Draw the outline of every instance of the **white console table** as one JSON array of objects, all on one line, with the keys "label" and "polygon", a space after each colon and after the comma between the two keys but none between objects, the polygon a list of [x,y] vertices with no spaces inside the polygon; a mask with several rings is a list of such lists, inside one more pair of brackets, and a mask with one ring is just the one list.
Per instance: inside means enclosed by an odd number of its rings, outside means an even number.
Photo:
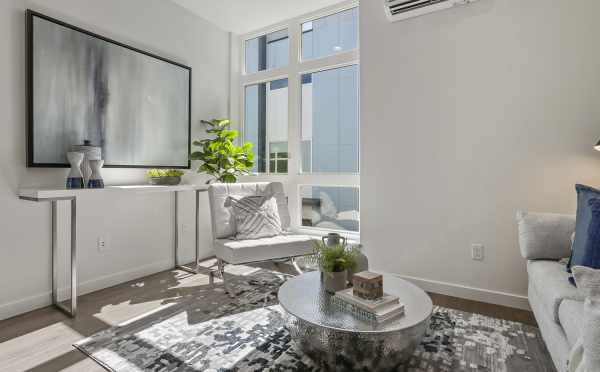
[{"label": "white console table", "polygon": [[[54,188],[23,188],[19,190],[19,199],[37,202],[50,202],[52,210],[52,304],[71,317],[75,317],[77,313],[77,198],[90,193],[114,193],[118,192],[139,193],[169,192],[174,194],[174,243],[173,247],[175,267],[193,274],[197,273],[199,257],[199,193],[207,191],[208,187],[204,185],[187,185],[165,186],[141,185],[125,185],[121,186],[108,186],[103,189],[76,189]],[[57,201],[70,201],[71,212],[70,243],[71,289],[70,306],[66,307],[58,300],[57,251]],[[195,238],[196,268],[192,269],[179,265],[178,260],[179,237],[178,204],[178,192],[195,191]]]}]

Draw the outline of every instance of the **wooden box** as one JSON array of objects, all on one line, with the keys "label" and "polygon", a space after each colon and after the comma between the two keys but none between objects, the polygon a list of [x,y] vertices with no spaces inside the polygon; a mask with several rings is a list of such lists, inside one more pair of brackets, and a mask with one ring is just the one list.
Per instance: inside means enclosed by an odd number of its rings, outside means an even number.
[{"label": "wooden box", "polygon": [[365,299],[370,300],[374,300],[383,297],[383,279],[381,274],[379,274],[367,271],[363,271],[353,275],[352,281],[353,285],[353,295]]}]

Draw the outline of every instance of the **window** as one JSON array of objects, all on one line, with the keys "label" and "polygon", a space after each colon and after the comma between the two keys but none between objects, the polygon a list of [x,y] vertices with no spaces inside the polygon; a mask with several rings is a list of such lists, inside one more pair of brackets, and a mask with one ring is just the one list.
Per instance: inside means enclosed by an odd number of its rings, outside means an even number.
[{"label": "window", "polygon": [[358,65],[350,66],[302,75],[302,124],[301,128],[302,172],[359,173],[359,148],[358,75]]},{"label": "window", "polygon": [[288,165],[288,79],[280,79],[265,83],[253,84],[245,87],[245,116],[244,137],[245,141],[253,143],[253,150],[255,158],[254,172],[267,173],[267,164],[269,164],[269,173],[287,173]]},{"label": "window", "polygon": [[324,57],[358,48],[358,9],[354,8],[308,22],[302,23],[302,60],[307,60]]},{"label": "window", "polygon": [[288,197],[292,229],[305,232],[342,231],[352,238],[358,238],[360,220],[359,197],[359,160],[360,156],[358,14],[357,3],[352,7],[342,6],[326,15],[321,11],[295,18],[281,24],[278,32],[264,31],[240,37],[238,46],[245,51],[240,67],[244,72],[239,75],[241,97],[232,97],[232,102],[239,101],[243,140],[253,143],[255,162],[253,172],[259,175],[261,181],[282,181]]},{"label": "window", "polygon": [[331,230],[342,230],[358,232],[360,219],[359,208],[359,189],[355,187],[310,186],[300,186],[301,202],[302,226]]},{"label": "window", "polygon": [[284,67],[288,65],[289,46],[288,31],[286,29],[251,39],[245,42],[245,69],[246,73],[253,73],[264,70]]}]

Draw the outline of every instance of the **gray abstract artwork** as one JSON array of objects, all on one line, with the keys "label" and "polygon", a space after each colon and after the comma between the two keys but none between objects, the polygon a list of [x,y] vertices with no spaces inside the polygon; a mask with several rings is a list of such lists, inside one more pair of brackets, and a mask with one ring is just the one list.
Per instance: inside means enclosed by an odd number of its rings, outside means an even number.
[{"label": "gray abstract artwork", "polygon": [[66,154],[72,146],[88,140],[102,148],[102,155],[108,166],[153,166],[184,167],[188,165],[190,72],[189,68],[161,60],[50,21],[34,15],[32,19],[32,64],[33,104],[32,108],[33,124],[31,130],[32,164],[66,164]]}]

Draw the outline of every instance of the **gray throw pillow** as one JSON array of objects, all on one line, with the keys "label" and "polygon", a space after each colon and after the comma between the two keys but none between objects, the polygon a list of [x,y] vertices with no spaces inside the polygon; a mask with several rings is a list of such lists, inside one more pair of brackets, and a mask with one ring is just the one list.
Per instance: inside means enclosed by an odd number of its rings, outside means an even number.
[{"label": "gray throw pillow", "polygon": [[[587,297],[584,304],[583,327],[582,338],[578,343],[582,348],[582,357],[578,361],[571,359],[572,367],[570,370],[580,372],[587,372],[600,371],[600,270],[582,266],[573,266],[572,270],[578,290]],[[580,365],[575,365],[577,361]]]},{"label": "gray throw pillow", "polygon": [[226,205],[231,207],[235,222],[236,230],[236,234],[235,238],[239,240],[256,239],[275,236],[279,235],[283,233],[282,225],[278,210],[277,201],[271,194],[267,196],[246,196],[241,198],[231,197],[226,201]]}]

